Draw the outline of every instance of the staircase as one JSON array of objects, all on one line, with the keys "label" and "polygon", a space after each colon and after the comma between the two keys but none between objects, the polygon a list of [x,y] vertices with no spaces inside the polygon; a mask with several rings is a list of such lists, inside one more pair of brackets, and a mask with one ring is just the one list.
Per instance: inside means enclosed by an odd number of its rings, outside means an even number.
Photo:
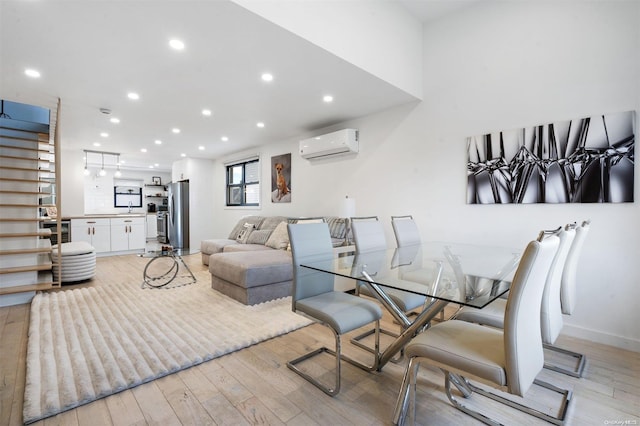
[{"label": "staircase", "polygon": [[[54,214],[61,211],[59,196],[60,191],[59,148],[55,130],[59,105],[58,99],[58,107],[50,112],[47,120],[46,109],[3,101],[0,116],[0,306],[29,302],[35,291],[60,287],[60,282],[54,281],[52,271],[52,256],[60,256],[59,249],[54,251],[51,244],[52,230],[43,228],[41,224],[55,222],[56,241],[61,241],[60,215]],[[32,116],[28,111],[36,111]]]}]

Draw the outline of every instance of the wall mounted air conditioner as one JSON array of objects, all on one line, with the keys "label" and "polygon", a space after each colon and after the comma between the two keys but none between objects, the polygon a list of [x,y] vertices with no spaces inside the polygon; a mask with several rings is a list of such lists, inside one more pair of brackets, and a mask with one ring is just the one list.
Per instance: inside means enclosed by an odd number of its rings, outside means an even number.
[{"label": "wall mounted air conditioner", "polygon": [[359,146],[358,139],[358,129],[346,129],[300,141],[299,146],[300,155],[306,159],[312,159],[354,153],[358,153]]}]

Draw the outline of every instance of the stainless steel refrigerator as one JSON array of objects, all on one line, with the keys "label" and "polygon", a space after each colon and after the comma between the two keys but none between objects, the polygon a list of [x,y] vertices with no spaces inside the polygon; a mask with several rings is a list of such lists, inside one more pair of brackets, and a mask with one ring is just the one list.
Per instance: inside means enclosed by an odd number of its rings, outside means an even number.
[{"label": "stainless steel refrigerator", "polygon": [[189,248],[190,233],[189,232],[189,183],[187,180],[168,184],[168,234],[169,244],[176,248]]}]

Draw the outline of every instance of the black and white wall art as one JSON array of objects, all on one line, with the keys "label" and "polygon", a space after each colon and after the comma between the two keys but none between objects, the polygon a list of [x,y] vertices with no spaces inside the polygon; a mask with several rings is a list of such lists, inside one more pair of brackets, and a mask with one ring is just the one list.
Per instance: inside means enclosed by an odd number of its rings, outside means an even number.
[{"label": "black and white wall art", "polygon": [[467,204],[542,203],[611,203],[634,202],[634,154],[635,138],[634,134],[636,114],[633,110],[624,113],[607,114],[476,136],[467,138],[468,161],[467,166]]}]

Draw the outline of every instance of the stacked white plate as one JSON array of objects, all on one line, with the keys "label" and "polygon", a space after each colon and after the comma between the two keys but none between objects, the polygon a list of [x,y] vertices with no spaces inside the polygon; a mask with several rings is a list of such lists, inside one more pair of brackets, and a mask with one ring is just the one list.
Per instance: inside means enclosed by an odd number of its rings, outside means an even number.
[{"label": "stacked white plate", "polygon": [[[61,244],[61,283],[82,281],[95,277],[96,259],[95,248],[86,242],[69,242]],[[58,281],[58,266],[57,245],[54,245],[52,254],[53,266],[53,274],[54,280]]]}]

